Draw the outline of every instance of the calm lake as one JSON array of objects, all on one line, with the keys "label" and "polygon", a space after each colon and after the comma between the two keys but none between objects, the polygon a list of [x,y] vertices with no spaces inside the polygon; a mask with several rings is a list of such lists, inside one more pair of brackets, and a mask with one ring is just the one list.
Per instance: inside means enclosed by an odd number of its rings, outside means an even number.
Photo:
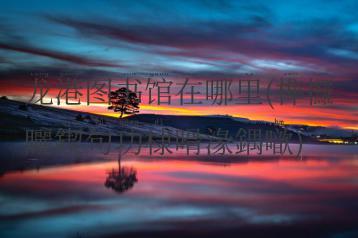
[{"label": "calm lake", "polygon": [[[304,145],[303,157],[298,159],[292,157],[232,158],[216,159],[175,154],[168,157],[154,158],[129,154],[123,156],[119,164],[115,153],[104,155],[85,148],[81,151],[66,151],[50,147],[40,155],[25,154],[18,143],[3,143],[1,148],[3,152],[1,158],[10,157],[17,161],[25,159],[31,163],[31,169],[5,171],[0,178],[0,237],[127,237],[154,236],[163,237],[188,236],[237,237],[265,237],[269,235],[291,237],[358,237],[358,147],[337,145]],[[108,176],[119,173],[127,177],[127,173],[134,173],[135,181],[126,181],[123,188],[114,188],[108,180]],[[58,161],[45,168],[41,159]],[[87,161],[82,157],[95,156],[95,160]],[[64,159],[77,162],[63,164]]]}]

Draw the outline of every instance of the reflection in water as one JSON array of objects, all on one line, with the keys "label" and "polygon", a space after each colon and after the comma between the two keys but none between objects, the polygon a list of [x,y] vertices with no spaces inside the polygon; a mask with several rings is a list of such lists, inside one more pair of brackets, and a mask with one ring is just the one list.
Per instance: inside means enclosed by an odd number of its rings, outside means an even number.
[{"label": "reflection in water", "polygon": [[137,174],[136,170],[132,167],[121,167],[121,162],[119,158],[118,160],[118,171],[114,170],[113,168],[111,172],[109,172],[105,182],[105,186],[108,188],[111,188],[116,191],[121,193],[126,191],[134,186],[134,184],[138,181],[137,178]]},{"label": "reflection in water", "polygon": [[[137,156],[122,158],[120,166],[115,155],[108,161],[57,166],[20,172],[9,172],[0,178],[0,238],[43,237],[59,238],[66,237],[75,237],[77,233],[85,237],[244,237],[358,237],[358,203],[358,166],[357,147],[308,145],[302,160],[282,157],[274,159],[263,158],[239,160],[235,159],[186,157],[176,154],[176,158],[141,158]],[[131,179],[135,185],[119,195],[111,189],[116,184],[130,184]],[[113,185],[108,189],[102,184],[109,179]],[[140,183],[134,183],[134,176]]]}]

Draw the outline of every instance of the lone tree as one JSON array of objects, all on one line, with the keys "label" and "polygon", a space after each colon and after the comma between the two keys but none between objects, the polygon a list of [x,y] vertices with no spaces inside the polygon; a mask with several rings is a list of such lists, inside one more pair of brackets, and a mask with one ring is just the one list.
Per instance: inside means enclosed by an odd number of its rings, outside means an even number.
[{"label": "lone tree", "polygon": [[121,119],[123,116],[123,114],[134,114],[139,112],[139,103],[140,101],[136,93],[124,87],[121,88],[115,91],[110,92],[109,97],[110,105],[107,109],[114,110],[114,112],[121,112],[120,117]]}]

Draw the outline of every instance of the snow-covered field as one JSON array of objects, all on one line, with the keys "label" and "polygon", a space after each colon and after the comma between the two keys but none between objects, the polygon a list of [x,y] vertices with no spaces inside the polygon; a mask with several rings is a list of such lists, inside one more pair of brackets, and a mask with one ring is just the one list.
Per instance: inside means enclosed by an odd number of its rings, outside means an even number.
[{"label": "snow-covered field", "polygon": [[[105,116],[75,111],[49,107],[39,105],[25,104],[21,102],[1,99],[0,102],[1,125],[0,134],[15,132],[13,133],[21,133],[25,136],[26,130],[33,129],[66,129],[77,130],[96,135],[107,135],[118,136],[122,133],[124,136],[131,133],[136,133],[149,136],[149,134],[160,137],[163,133],[167,136],[176,137],[186,133],[182,130],[172,127],[160,125],[153,123],[148,123]],[[199,133],[199,139],[208,139],[213,137]],[[77,119],[78,115],[81,115],[81,120]]]}]

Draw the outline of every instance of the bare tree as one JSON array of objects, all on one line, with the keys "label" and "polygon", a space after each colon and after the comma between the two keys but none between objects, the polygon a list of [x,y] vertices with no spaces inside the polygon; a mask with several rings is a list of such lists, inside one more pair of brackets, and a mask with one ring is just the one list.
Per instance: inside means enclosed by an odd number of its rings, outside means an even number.
[{"label": "bare tree", "polygon": [[115,91],[110,92],[109,97],[110,102],[110,106],[107,108],[114,111],[115,112],[121,112],[120,117],[121,119],[123,116],[123,114],[134,114],[139,112],[139,103],[140,101],[136,93],[124,87],[121,88]]}]

